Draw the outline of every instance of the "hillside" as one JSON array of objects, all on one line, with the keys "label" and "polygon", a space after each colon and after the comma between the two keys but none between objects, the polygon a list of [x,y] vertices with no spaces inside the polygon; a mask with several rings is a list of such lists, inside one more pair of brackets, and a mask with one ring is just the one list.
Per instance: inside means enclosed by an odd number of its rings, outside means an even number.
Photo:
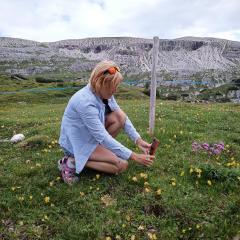
[{"label": "hillside", "polygon": [[[104,59],[110,59],[115,61],[119,64],[124,75],[134,79],[149,79],[152,62],[152,39],[122,37],[106,38],[93,38],[69,40],[65,40],[54,42],[46,42],[42,43],[28,40],[0,37],[0,73],[31,75],[36,74],[47,74],[51,73],[62,74],[72,73],[81,74],[90,71],[97,62]],[[236,42],[222,39],[186,37],[172,40],[160,39],[159,51],[158,55],[159,59],[157,66],[158,78],[163,80],[176,79],[195,79],[203,81],[220,83],[224,82],[228,82],[240,76],[240,42]]]}]

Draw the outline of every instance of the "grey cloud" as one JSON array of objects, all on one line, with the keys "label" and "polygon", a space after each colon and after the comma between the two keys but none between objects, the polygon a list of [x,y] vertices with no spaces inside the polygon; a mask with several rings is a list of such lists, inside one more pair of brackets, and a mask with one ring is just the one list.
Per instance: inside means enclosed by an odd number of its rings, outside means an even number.
[{"label": "grey cloud", "polygon": [[205,28],[209,32],[219,32],[230,31],[236,29],[240,29],[240,19],[239,15],[240,9],[240,2],[236,1],[218,1],[214,0],[210,1],[206,0],[197,1],[189,0],[182,1],[176,0],[167,0],[156,3],[158,4],[149,8],[142,6],[142,8],[139,7],[138,12],[132,15],[131,19],[127,19],[127,24],[123,24],[120,28],[129,31],[134,29],[140,34],[144,34],[148,36],[159,35],[163,38],[168,38],[175,35],[176,32],[190,28]]},{"label": "grey cloud", "polygon": [[[35,40],[43,39],[50,40],[60,40],[66,38],[75,38],[109,36],[127,36],[151,38],[156,35],[162,38],[174,38],[192,35],[205,36],[231,37],[240,41],[240,0],[134,0],[72,0],[68,2],[61,0],[43,0],[40,2],[36,0],[24,0],[21,2],[14,0],[10,1],[0,1],[0,7],[1,11],[0,20],[0,32],[14,37],[29,38],[34,36]],[[59,32],[59,29],[64,29],[64,31]],[[10,12],[14,17],[9,16]]]}]

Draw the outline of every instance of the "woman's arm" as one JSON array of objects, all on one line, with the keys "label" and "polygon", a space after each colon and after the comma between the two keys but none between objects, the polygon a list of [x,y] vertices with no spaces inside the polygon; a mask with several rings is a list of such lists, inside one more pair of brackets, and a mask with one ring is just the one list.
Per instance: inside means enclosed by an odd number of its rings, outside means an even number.
[{"label": "woman's arm", "polygon": [[118,156],[123,159],[129,159],[131,154],[132,154],[132,151],[124,146],[116,140],[108,133],[103,124],[100,120],[99,115],[99,110],[97,106],[93,103],[85,103],[80,105],[82,106],[80,108],[79,105],[75,104],[75,109],[79,115],[90,134],[98,143],[103,145],[107,148],[113,152]]},{"label": "woman's arm", "polygon": [[[124,126],[124,131],[129,137],[143,152],[143,153],[148,154],[151,146],[152,145],[148,143],[142,139],[140,135],[135,128],[130,120],[125,113],[126,117],[126,120]],[[114,97],[112,97],[113,109],[114,110],[120,110],[122,111],[118,104],[117,103]]]},{"label": "woman's arm", "polygon": [[[133,142],[136,143],[137,139],[141,138],[140,137],[140,135],[135,128],[130,120],[126,114],[125,112],[126,118],[126,120],[124,126],[124,131]],[[112,110],[116,111],[121,110],[122,112],[122,110],[117,103],[113,95],[111,99],[112,100],[111,102],[111,106],[109,106],[113,109]]]}]

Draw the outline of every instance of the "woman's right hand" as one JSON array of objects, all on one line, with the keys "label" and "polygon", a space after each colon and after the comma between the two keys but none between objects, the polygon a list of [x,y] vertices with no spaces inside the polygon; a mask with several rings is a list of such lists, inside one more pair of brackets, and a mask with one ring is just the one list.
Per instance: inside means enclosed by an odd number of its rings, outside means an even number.
[{"label": "woman's right hand", "polygon": [[140,164],[146,166],[150,166],[152,165],[155,158],[155,156],[154,155],[138,154],[134,152],[133,151],[130,157],[131,160],[135,161]]}]

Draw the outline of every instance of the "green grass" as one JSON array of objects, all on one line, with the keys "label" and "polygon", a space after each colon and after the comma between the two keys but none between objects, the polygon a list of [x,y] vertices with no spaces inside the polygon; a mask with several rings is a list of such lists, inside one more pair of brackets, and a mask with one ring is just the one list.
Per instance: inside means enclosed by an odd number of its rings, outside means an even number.
[{"label": "green grass", "polygon": [[[100,174],[99,180],[94,171],[86,170],[82,172],[79,184],[69,187],[60,180],[56,163],[63,155],[57,143],[62,115],[68,100],[73,92],[66,92],[61,97],[49,92],[42,93],[24,93],[13,95],[0,95],[1,108],[0,113],[0,139],[10,139],[14,133],[23,133],[26,137],[25,141],[18,144],[11,144],[7,142],[0,142],[1,153],[0,158],[0,218],[0,239],[121,239],[146,239],[180,239],[231,239],[235,236],[240,234],[240,198],[239,194],[240,180],[240,136],[240,106],[232,104],[195,104],[157,100],[156,112],[155,136],[160,139],[161,143],[154,165],[148,169],[130,161],[129,169],[121,175],[115,176]],[[151,137],[147,134],[149,105],[149,99],[143,96],[135,89],[127,89],[124,85],[120,90],[118,103],[128,115],[144,139],[151,141]],[[210,156],[204,152],[192,153],[191,148],[192,141],[214,143],[223,140],[226,148],[220,156]],[[139,151],[125,134],[121,133],[118,137],[119,141],[134,151]],[[130,94],[136,94],[136,99],[125,99]],[[202,170],[201,177],[197,173],[198,169]],[[209,179],[212,185],[207,184]]]}]

